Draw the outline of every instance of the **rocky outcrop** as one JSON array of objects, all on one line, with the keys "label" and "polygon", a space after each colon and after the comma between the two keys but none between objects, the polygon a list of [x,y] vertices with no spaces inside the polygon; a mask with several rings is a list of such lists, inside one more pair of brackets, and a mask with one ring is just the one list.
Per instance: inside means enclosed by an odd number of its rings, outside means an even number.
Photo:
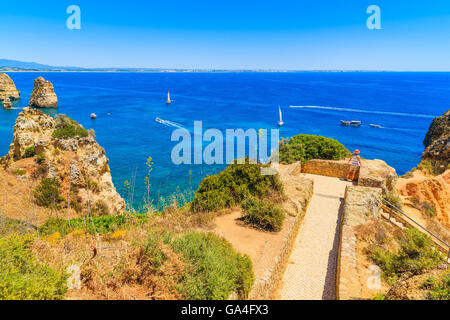
[{"label": "rocky outcrop", "polygon": [[422,161],[425,161],[431,164],[434,174],[440,174],[449,169],[450,161],[450,110],[448,110],[443,116],[435,118],[431,124],[424,140],[425,151],[422,155]]},{"label": "rocky outcrop", "polygon": [[367,222],[369,218],[376,218],[380,217],[381,203],[382,194],[380,188],[376,188],[355,186],[347,186],[344,199],[343,214],[343,225],[354,226]]},{"label": "rocky outcrop", "polygon": [[5,98],[4,100],[0,100],[0,102],[1,102],[4,109],[10,109],[12,108],[12,104],[9,98]]},{"label": "rocky outcrop", "polygon": [[362,186],[380,188],[382,188],[385,193],[391,193],[395,188],[396,182],[398,177],[396,173],[395,169],[387,165],[384,161],[377,159],[373,160],[362,160],[363,165],[360,171],[358,181],[358,185]]},{"label": "rocky outcrop", "polygon": [[20,94],[19,90],[17,90],[15,85],[13,81],[7,74],[1,73],[0,74],[0,100],[5,100],[7,99],[12,100],[16,100],[20,99]]},{"label": "rocky outcrop", "polygon": [[[393,191],[395,187],[397,176],[395,169],[389,166],[382,160],[374,159],[376,160],[362,160],[362,167],[357,177],[358,185],[369,187],[382,188],[385,193],[389,193]],[[321,160],[315,159],[307,162],[301,169],[301,173],[307,173],[327,176],[339,178],[346,178],[349,168],[348,160]]]},{"label": "rocky outcrop", "polygon": [[39,159],[36,163],[34,175],[40,174],[40,178],[57,178],[62,184],[62,193],[66,198],[70,184],[72,192],[71,199],[76,199],[82,208],[87,208],[87,202],[89,197],[91,208],[95,208],[97,203],[102,203],[107,206],[109,213],[122,213],[125,207],[124,201],[117,192],[113,184],[105,151],[96,141],[94,135],[83,130],[87,134],[63,139],[54,137],[54,133],[64,121],[82,128],[78,123],[64,116],[56,120],[38,109],[24,108],[17,119],[14,128],[13,140],[7,155],[0,159],[0,165],[7,168],[24,157],[28,149],[34,149],[34,153]]},{"label": "rocky outcrop", "polygon": [[34,80],[34,87],[30,99],[29,106],[40,108],[58,108],[58,102],[56,94],[55,94],[53,85],[50,81],[46,81],[42,76]]},{"label": "rocky outcrop", "polygon": [[419,170],[415,170],[411,174],[409,178],[398,178],[397,191],[401,196],[415,198],[421,202],[427,201],[428,203],[432,204],[436,211],[436,218],[442,223],[450,227],[450,170],[448,170],[442,174],[437,176],[431,176],[426,174]]}]

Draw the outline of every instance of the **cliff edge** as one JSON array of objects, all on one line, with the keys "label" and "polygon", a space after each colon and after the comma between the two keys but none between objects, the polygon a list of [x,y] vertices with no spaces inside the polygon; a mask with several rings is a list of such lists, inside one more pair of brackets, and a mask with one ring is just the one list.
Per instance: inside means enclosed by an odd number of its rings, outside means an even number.
[{"label": "cliff edge", "polygon": [[100,215],[109,214],[120,214],[125,208],[125,203],[114,187],[105,151],[96,141],[93,131],[87,131],[80,124],[64,115],[60,115],[55,119],[39,110],[27,107],[23,109],[15,123],[13,139],[8,154],[0,159],[0,165],[8,172],[17,174],[26,185],[37,186],[45,179],[51,179],[59,185],[60,194],[66,202],[70,196],[71,207],[77,209],[81,213],[86,212],[89,204],[91,213]]}]

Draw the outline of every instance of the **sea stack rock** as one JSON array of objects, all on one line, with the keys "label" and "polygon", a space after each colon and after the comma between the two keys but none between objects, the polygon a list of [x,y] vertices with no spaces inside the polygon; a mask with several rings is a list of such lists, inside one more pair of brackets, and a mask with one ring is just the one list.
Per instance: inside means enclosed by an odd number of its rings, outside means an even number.
[{"label": "sea stack rock", "polygon": [[1,73],[0,74],[0,100],[4,101],[4,100],[8,99],[11,100],[16,100],[20,99],[20,92],[17,90],[15,85],[13,81],[7,74]]},{"label": "sea stack rock", "polygon": [[[32,147],[40,162],[35,161],[35,167],[32,176],[37,175],[33,185],[40,183],[40,178],[53,178],[58,180],[61,186],[62,195],[67,198],[67,191],[71,189],[71,200],[76,201],[82,210],[87,210],[89,204],[91,214],[101,215],[122,213],[125,209],[125,202],[115,189],[105,151],[97,142],[93,133],[85,130],[80,124],[64,115],[59,115],[56,119],[37,109],[26,107],[19,115],[15,124],[13,138],[8,154],[0,159],[0,166],[6,169],[21,161],[27,150]],[[78,133],[67,136],[61,136],[56,133],[67,126],[77,128]]]},{"label": "sea stack rock", "polygon": [[4,100],[0,101],[2,104],[4,109],[12,109],[12,104],[9,98],[5,98]]},{"label": "sea stack rock", "polygon": [[56,94],[55,94],[53,85],[50,81],[46,81],[43,77],[40,77],[34,80],[34,88],[31,95],[30,99],[29,106],[40,108],[58,108],[58,103]]}]

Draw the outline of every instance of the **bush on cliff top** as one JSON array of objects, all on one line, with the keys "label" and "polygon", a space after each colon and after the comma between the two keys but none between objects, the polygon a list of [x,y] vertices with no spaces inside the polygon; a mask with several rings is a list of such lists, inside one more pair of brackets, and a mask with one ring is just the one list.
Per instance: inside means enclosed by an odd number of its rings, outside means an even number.
[{"label": "bush on cliff top", "polygon": [[56,118],[56,127],[52,135],[56,138],[61,139],[68,139],[79,136],[80,137],[84,137],[88,136],[88,131],[82,127],[74,120],[64,115],[63,115]]},{"label": "bush on cliff top", "polygon": [[262,175],[260,171],[262,165],[256,164],[250,164],[248,159],[245,159],[245,164],[239,164],[235,160],[235,163],[230,165],[223,171],[216,175],[206,177],[202,181],[191,204],[191,210],[195,212],[204,211],[215,211],[224,208],[228,208],[240,204],[246,199],[252,196],[262,198],[274,194],[280,196],[283,194],[282,189],[282,185],[277,175]]},{"label": "bush on cliff top", "polygon": [[247,223],[256,227],[261,228],[268,231],[273,231],[277,232],[281,230],[282,226],[285,216],[283,209],[277,205],[266,201],[257,199],[252,197],[252,198],[247,199],[242,203],[243,213],[243,220]]},{"label": "bush on cliff top", "polygon": [[280,162],[287,164],[293,163],[299,161],[303,163],[313,159],[338,160],[342,159],[351,155],[350,151],[343,145],[334,139],[315,135],[299,134],[288,140],[282,139],[280,143]]},{"label": "bush on cliff top", "polygon": [[190,232],[178,235],[166,232],[154,230],[149,236],[146,246],[145,252],[152,257],[156,268],[164,263],[165,260],[169,259],[160,248],[160,244],[168,245],[174,252],[183,255],[184,272],[181,277],[177,280],[177,289],[185,299],[192,300],[227,300],[232,293],[237,293],[240,299],[246,299],[254,283],[254,277],[252,263],[249,257],[236,252],[230,243],[223,239],[212,233],[206,233]]},{"label": "bush on cliff top", "polygon": [[34,257],[31,248],[33,240],[31,236],[24,236],[12,235],[0,238],[0,300],[51,300],[62,299],[67,289],[66,284],[67,275],[63,271],[58,271],[41,262]]}]

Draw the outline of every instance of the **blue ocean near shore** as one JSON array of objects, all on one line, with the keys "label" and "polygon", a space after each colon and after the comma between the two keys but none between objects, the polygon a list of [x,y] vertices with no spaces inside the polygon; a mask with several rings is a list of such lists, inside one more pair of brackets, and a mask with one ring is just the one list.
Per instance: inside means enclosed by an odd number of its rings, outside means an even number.
[{"label": "blue ocean near shore", "polygon": [[[43,76],[54,84],[60,107],[56,110],[43,110],[51,114],[66,113],[87,128],[95,130],[97,140],[106,151],[115,185],[120,193],[124,194],[124,180],[135,181],[133,205],[138,208],[145,194],[146,159],[151,155],[154,163],[151,175],[151,197],[155,206],[161,197],[166,198],[173,194],[182,193],[189,197],[204,176],[223,170],[224,165],[174,165],[171,160],[171,152],[176,143],[170,140],[173,128],[156,123],[156,116],[178,123],[191,130],[195,120],[203,120],[203,129],[216,128],[223,132],[227,129],[276,129],[278,119],[278,104],[282,108],[285,125],[280,131],[280,136],[289,137],[299,133],[316,134],[334,138],[350,149],[360,149],[364,158],[372,159],[377,158],[382,159],[395,168],[398,174],[406,173],[419,162],[423,147],[422,141],[433,118],[440,115],[450,107],[450,73],[327,72],[271,73],[40,73],[9,73],[21,93],[22,99],[14,104],[14,110],[0,110],[0,155],[6,154],[13,135],[13,126],[20,110],[27,105],[35,77]],[[358,128],[340,126],[340,120],[361,120],[364,125]],[[164,103],[168,89],[174,102],[168,106]],[[94,121],[88,117],[93,111],[99,117]],[[290,105],[299,106],[314,106],[314,108],[289,108]],[[370,123],[380,124],[383,128],[371,128]]]}]

